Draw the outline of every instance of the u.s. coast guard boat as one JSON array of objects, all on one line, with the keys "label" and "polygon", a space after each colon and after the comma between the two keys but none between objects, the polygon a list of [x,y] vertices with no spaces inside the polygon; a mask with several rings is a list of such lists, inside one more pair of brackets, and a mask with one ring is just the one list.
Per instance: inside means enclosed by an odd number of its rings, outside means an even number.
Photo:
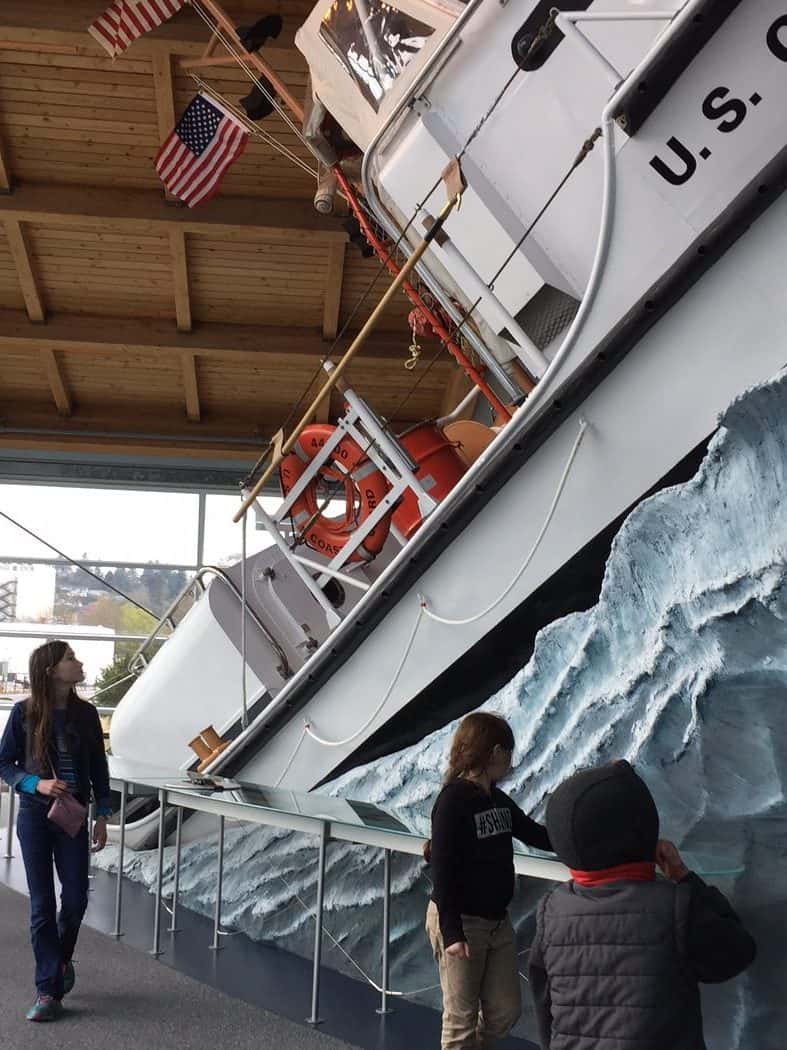
[{"label": "u.s. coast guard boat", "polygon": [[[474,385],[448,416],[397,436],[352,389],[351,371],[341,377],[345,411],[335,424],[308,423],[272,452],[283,495],[276,507],[248,486],[246,502],[271,537],[271,547],[224,572],[206,569],[194,584],[195,600],[155,656],[144,646],[135,662],[140,675],[112,718],[113,754],[301,790],[414,739],[482,701],[527,659],[537,629],[559,616],[591,602],[616,524],[649,490],[689,474],[720,413],[739,392],[773,374],[786,361],[782,334],[787,327],[782,261],[787,251],[787,3],[783,0],[606,0],[564,3],[527,0],[321,0],[295,38],[312,74],[313,104],[303,126],[330,183],[351,203],[362,232],[396,274],[400,255],[419,257],[406,282],[418,330],[440,336]],[[129,817],[127,842],[145,845],[157,819],[144,813]]]}]

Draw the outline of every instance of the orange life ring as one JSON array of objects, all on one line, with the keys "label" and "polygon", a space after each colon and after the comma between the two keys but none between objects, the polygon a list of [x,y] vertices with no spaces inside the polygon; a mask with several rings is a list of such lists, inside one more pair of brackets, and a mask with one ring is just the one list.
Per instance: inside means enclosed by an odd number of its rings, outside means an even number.
[{"label": "orange life ring", "polygon": [[[338,444],[315,478],[311,480],[291,508],[290,515],[307,546],[331,559],[341,552],[356,530],[368,519],[390,489],[386,478],[352,438],[345,436]],[[285,498],[299,480],[311,462],[338,428],[329,424],[314,424],[304,428],[294,448],[282,461],[279,470],[281,488]],[[350,561],[370,561],[381,551],[390,531],[391,517],[389,512],[366,535],[362,543],[351,555]],[[345,512],[343,517],[335,518],[319,512],[318,488],[321,476],[326,481],[344,483]]]}]

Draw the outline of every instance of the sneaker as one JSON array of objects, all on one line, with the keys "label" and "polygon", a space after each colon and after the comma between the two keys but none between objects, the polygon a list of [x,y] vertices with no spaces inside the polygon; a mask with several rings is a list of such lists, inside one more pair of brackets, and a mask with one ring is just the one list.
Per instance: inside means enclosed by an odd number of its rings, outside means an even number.
[{"label": "sneaker", "polygon": [[75,972],[73,962],[69,961],[63,965],[63,995],[69,994],[73,989],[75,982]]},{"label": "sneaker", "polygon": [[37,1022],[54,1021],[59,1015],[62,1008],[60,1002],[51,996],[39,994],[34,1003],[26,1013],[26,1018],[31,1021]]}]

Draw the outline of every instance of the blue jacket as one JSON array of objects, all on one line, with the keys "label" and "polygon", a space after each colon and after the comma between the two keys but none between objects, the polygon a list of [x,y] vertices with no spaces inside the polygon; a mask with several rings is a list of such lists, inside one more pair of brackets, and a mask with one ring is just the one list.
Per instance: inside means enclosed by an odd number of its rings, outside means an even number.
[{"label": "blue jacket", "polygon": [[[112,806],[108,768],[101,724],[95,706],[73,696],[68,702],[66,718],[66,737],[79,781],[79,795],[85,803],[93,796],[99,814],[111,814]],[[0,777],[13,788],[35,794],[36,778],[51,779],[53,770],[37,768],[26,732],[25,700],[14,705],[0,742]],[[50,744],[50,760],[54,771],[58,773],[57,751],[53,740]]]}]

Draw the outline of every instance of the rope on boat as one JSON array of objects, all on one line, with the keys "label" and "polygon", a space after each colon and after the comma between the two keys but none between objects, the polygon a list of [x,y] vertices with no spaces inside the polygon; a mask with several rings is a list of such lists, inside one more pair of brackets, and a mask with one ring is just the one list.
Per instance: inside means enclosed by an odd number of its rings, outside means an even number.
[{"label": "rope on boat", "polygon": [[232,102],[216,88],[207,82],[196,72],[190,71],[191,78],[204,93],[220,102],[223,107],[229,110],[248,132],[279,153],[312,177],[317,178],[318,174],[317,170],[310,167],[305,161],[286,146],[248,117],[244,111]]},{"label": "rope on boat", "polygon": [[161,618],[145,606],[96,573],[49,542],[4,511],[0,510],[0,515],[8,521],[51,550],[70,564],[78,568],[101,583],[104,587],[118,595],[147,614],[153,619],[157,621]]},{"label": "rope on boat", "polygon": [[[304,726],[304,732],[317,742],[326,747],[341,747],[351,743],[365,732],[367,728],[371,725],[387,702],[400,677],[414,644],[417,632],[425,609],[423,601],[419,605],[419,609],[408,640],[401,658],[391,681],[381,700],[366,722],[347,738],[335,742],[322,737],[312,729],[311,723],[307,721]],[[298,747],[303,740],[303,736],[299,742]]]},{"label": "rope on boat", "polygon": [[422,599],[422,609],[424,614],[432,620],[446,625],[457,626],[469,625],[483,618],[501,604],[516,585],[531,563],[552,521],[575,459],[584,438],[588,425],[587,420],[581,419],[579,429],[544,522],[525,560],[504,591],[489,605],[478,613],[462,618],[450,618],[442,616],[430,609],[425,599]]}]

